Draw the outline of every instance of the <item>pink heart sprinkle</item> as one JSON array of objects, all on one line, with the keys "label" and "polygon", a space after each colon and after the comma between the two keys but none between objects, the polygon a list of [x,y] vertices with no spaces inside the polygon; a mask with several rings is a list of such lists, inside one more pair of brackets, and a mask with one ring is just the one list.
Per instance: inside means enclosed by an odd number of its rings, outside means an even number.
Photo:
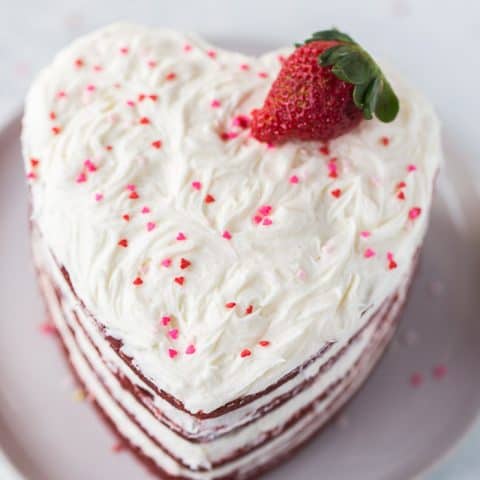
[{"label": "pink heart sprinkle", "polygon": [[367,238],[371,236],[371,232],[369,231],[363,231],[359,233],[362,238]]},{"label": "pink heart sprinkle", "polygon": [[156,226],[157,225],[153,222],[148,222],[147,225],[147,229],[148,231],[152,231]]},{"label": "pink heart sprinkle", "polygon": [[364,252],[364,257],[366,258],[370,258],[375,256],[376,254],[374,250],[370,248],[367,248]]},{"label": "pink heart sprinkle", "polygon": [[295,175],[292,175],[289,180],[290,183],[294,184],[298,184],[299,182],[299,177]]},{"label": "pink heart sprinkle", "polygon": [[417,169],[417,167],[415,165],[411,164],[410,163],[407,167],[407,171],[410,172],[416,171]]},{"label": "pink heart sprinkle", "polygon": [[195,345],[191,344],[186,348],[185,353],[189,355],[194,354],[196,351]]},{"label": "pink heart sprinkle", "polygon": [[272,206],[268,205],[262,205],[258,210],[259,213],[265,216],[266,216],[270,215],[273,209]]},{"label": "pink heart sprinkle", "polygon": [[172,348],[168,349],[168,351],[169,357],[173,359],[174,358],[178,355],[178,351],[174,349],[170,349]]},{"label": "pink heart sprinkle", "polygon": [[409,217],[412,221],[413,220],[419,217],[421,213],[421,208],[419,207],[412,207],[409,212]]},{"label": "pink heart sprinkle", "polygon": [[418,372],[414,372],[410,377],[410,383],[412,387],[416,388],[420,387],[423,382],[423,376],[422,374]]},{"label": "pink heart sprinkle", "polygon": [[40,332],[45,335],[53,335],[57,334],[57,330],[54,324],[49,322],[50,321],[45,321],[47,322],[42,323],[39,328],[40,328]]},{"label": "pink heart sprinkle", "polygon": [[98,192],[95,196],[95,200],[98,202],[102,200],[103,200],[104,197],[103,194],[99,193]]},{"label": "pink heart sprinkle", "polygon": [[135,102],[131,100],[129,100],[125,103],[130,107],[134,107],[135,106]]},{"label": "pink heart sprinkle", "polygon": [[161,320],[163,326],[167,326],[171,321],[171,317],[169,316],[163,316]]},{"label": "pink heart sprinkle", "polygon": [[177,339],[179,334],[178,329],[174,328],[174,329],[169,330],[168,334],[171,338],[175,340]]},{"label": "pink heart sprinkle", "polygon": [[95,164],[89,159],[86,159],[84,163],[85,167],[91,172],[93,172],[97,170],[97,168]]},{"label": "pink heart sprinkle", "polygon": [[191,185],[192,185],[192,187],[196,190],[200,190],[202,187],[202,185],[200,181],[193,181]]},{"label": "pink heart sprinkle", "polygon": [[86,87],[87,91],[91,92],[95,91],[96,87],[93,85],[91,84]]},{"label": "pink heart sprinkle", "polygon": [[230,240],[232,237],[231,233],[227,230],[225,230],[222,235],[222,237],[228,240]]},{"label": "pink heart sprinkle", "polygon": [[146,214],[151,212],[149,211],[151,211],[149,207],[145,206],[144,206],[141,211],[142,214]]},{"label": "pink heart sprinkle", "polygon": [[304,270],[300,269],[297,273],[296,275],[298,279],[303,281],[306,280],[307,276],[306,272]]},{"label": "pink heart sprinkle", "polygon": [[161,261],[161,265],[167,268],[169,268],[172,264],[172,260],[169,258],[167,258]]},{"label": "pink heart sprinkle", "polygon": [[183,232],[179,232],[176,238],[176,240],[181,241],[187,240],[185,239],[187,238]]},{"label": "pink heart sprinkle", "polygon": [[87,181],[87,177],[85,173],[80,173],[77,177],[76,182],[79,183],[83,183]]},{"label": "pink heart sprinkle", "polygon": [[183,48],[185,52],[188,52],[192,50],[192,46],[189,44],[185,44]]},{"label": "pink heart sprinkle", "polygon": [[259,215],[255,215],[252,219],[253,223],[258,224],[260,224],[262,220],[262,217]]},{"label": "pink heart sprinkle", "polygon": [[441,364],[439,364],[434,367],[432,372],[433,376],[436,380],[440,380],[444,378],[446,376],[447,372],[447,368],[445,365]]},{"label": "pink heart sprinkle", "polygon": [[391,261],[392,260],[394,259],[394,256],[392,252],[387,252],[387,260]]},{"label": "pink heart sprinkle", "polygon": [[128,184],[126,187],[126,189],[130,191],[134,191],[136,190],[136,186],[133,184]]},{"label": "pink heart sprinkle", "polygon": [[266,219],[265,217],[262,223],[265,226],[269,226],[273,224],[271,223],[273,223],[271,219],[267,217]]},{"label": "pink heart sprinkle", "polygon": [[219,108],[221,106],[221,102],[219,100],[215,99],[211,101],[211,107],[214,108]]}]

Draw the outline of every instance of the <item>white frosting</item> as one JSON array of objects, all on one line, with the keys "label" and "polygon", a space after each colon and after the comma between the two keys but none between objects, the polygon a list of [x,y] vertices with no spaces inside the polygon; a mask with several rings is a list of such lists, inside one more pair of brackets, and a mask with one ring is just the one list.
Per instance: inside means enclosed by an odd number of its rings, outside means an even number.
[{"label": "white frosting", "polygon": [[[356,130],[330,143],[330,157],[318,151],[319,144],[291,142],[273,150],[249,137],[249,130],[233,125],[235,117],[260,106],[280,65],[277,52],[254,58],[215,49],[198,39],[175,32],[118,24],[82,38],[60,53],[36,80],[27,98],[23,137],[24,152],[28,173],[32,156],[40,160],[32,180],[33,218],[57,260],[67,268],[76,292],[96,319],[124,343],[124,349],[153,383],[178,398],[191,411],[211,411],[240,396],[261,390],[317,352],[326,341],[343,339],[360,326],[362,311],[379,305],[400,285],[424,236],[434,180],[441,156],[438,121],[428,103],[393,74],[388,75],[400,99],[400,114],[391,125],[366,120]],[[251,219],[262,205],[272,205],[271,225],[256,225]],[[329,158],[337,157],[338,178],[329,178]],[[396,184],[405,180],[404,200],[397,199]],[[388,270],[387,252],[392,252],[398,268]],[[167,314],[174,319],[169,327],[160,326],[160,319]],[[419,218],[409,219],[409,210],[420,206]],[[129,184],[134,184],[139,198],[130,200]],[[236,137],[223,142],[221,132],[236,132]],[[178,266],[182,256],[192,263],[183,271]],[[97,167],[93,173],[83,166],[87,158]],[[178,328],[178,340],[170,338],[168,329]],[[183,287],[173,281],[178,275],[186,277]],[[173,260],[170,269],[160,265],[165,258]],[[191,343],[197,351],[191,355],[183,353]],[[247,347],[253,355],[242,358],[239,353]],[[168,356],[169,347],[179,351],[175,359]],[[126,249],[116,244],[123,238],[129,240]],[[204,203],[206,194],[214,195],[214,203]],[[258,347],[259,340],[269,340],[269,347]],[[132,285],[136,276],[142,277],[143,285]],[[253,305],[253,314],[244,315],[247,305]],[[177,233],[184,232],[186,240],[176,241]],[[387,147],[379,141],[384,136],[391,140]],[[202,183],[200,191],[192,187],[194,180]],[[222,238],[224,230],[230,231],[232,239]],[[360,236],[362,230],[372,233],[367,239]],[[229,301],[238,304],[232,309],[224,307]],[[376,254],[365,259],[367,248]],[[330,193],[340,188],[339,199]],[[88,180],[76,182],[84,172]],[[288,181],[295,174],[300,183]],[[148,232],[148,221],[156,225]],[[161,140],[160,149],[151,143]],[[151,212],[140,213],[145,205]]]}]

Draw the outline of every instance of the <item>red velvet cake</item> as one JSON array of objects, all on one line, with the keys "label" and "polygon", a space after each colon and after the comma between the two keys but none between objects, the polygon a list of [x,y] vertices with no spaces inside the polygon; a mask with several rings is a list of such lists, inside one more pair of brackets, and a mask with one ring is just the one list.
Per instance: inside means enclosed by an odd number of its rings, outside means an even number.
[{"label": "red velvet cake", "polygon": [[[254,478],[290,454],[323,426],[363,383],[393,335],[411,280],[428,221],[434,179],[441,159],[439,125],[431,106],[392,71],[385,77],[370,57],[345,34],[317,34],[303,46],[254,58],[213,48],[197,37],[119,23],[86,36],[62,51],[35,81],[27,98],[22,141],[32,204],[31,222],[34,257],[47,306],[76,373],[103,413],[135,452],[162,477],[200,480]],[[316,75],[327,82],[295,89],[291,84],[315,51],[324,63],[314,63],[306,81]],[[349,71],[344,60],[347,55],[362,56],[367,74]],[[276,101],[288,88],[291,96],[307,93],[314,103]]]}]

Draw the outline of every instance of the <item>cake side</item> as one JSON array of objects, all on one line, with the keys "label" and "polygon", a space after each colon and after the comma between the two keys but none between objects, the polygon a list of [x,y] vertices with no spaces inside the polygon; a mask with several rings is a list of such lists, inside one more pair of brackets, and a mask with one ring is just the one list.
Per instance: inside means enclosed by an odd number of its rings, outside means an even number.
[{"label": "cake side", "polygon": [[266,420],[257,422],[250,432],[236,432],[221,438],[220,442],[191,443],[160,429],[153,418],[149,418],[129,393],[124,391],[113,375],[107,373],[104,366],[92,357],[92,349],[83,333],[74,326],[71,319],[71,307],[64,308],[62,304],[63,299],[55,294],[54,285],[42,271],[40,275],[42,288],[53,319],[65,344],[74,367],[91,395],[134,449],[160,470],[161,478],[213,479],[218,478],[256,478],[257,472],[276,459],[282,457],[329,419],[334,412],[349,398],[366,377],[391,335],[401,307],[406,297],[407,281],[402,289],[373,317],[371,327],[363,332],[356,343],[352,343],[353,349],[347,350],[349,358],[344,360],[341,356],[334,360],[335,371],[340,375],[338,382],[330,386],[325,376],[316,379],[308,388],[305,394],[296,396],[291,400],[292,404],[286,413],[274,411],[267,415]]},{"label": "cake side", "polygon": [[80,299],[150,382],[180,401],[190,413],[212,412],[242,397],[261,392],[316,354],[321,344],[345,341],[362,325],[364,311],[374,311],[399,288],[422,241],[428,220],[433,181],[441,157],[438,122],[428,103],[393,74],[392,81],[402,104],[399,117],[388,126],[372,120],[325,146],[312,141],[269,148],[248,137],[248,112],[263,99],[281,64],[276,52],[256,59],[218,50],[195,38],[168,31],[156,31],[129,25],[115,25],[84,38],[62,52],[36,81],[27,99],[23,138],[26,167],[30,177],[34,221],[50,249],[64,266]]}]

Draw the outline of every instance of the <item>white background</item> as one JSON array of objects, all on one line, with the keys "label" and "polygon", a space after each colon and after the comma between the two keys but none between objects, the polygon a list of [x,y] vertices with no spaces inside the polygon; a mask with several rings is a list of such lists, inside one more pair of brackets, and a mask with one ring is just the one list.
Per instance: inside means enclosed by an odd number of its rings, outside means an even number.
[{"label": "white background", "polygon": [[[128,20],[198,32],[220,46],[234,48],[253,53],[301,40],[314,31],[335,25],[346,31],[366,45],[374,53],[390,60],[434,101],[448,135],[454,135],[463,147],[463,153],[475,166],[480,158],[480,2],[476,0],[348,0],[234,1],[88,0],[65,1],[55,0],[0,0],[0,125],[20,108],[23,96],[34,74],[49,61],[56,51],[78,35],[116,20]],[[428,478],[432,480],[471,480],[480,478],[480,426],[477,426],[450,459],[436,469]],[[462,111],[461,122],[448,120],[454,116],[458,119],[458,111]],[[10,475],[2,473],[0,464],[0,479],[9,480]],[[437,82],[440,77],[449,81]]]}]

